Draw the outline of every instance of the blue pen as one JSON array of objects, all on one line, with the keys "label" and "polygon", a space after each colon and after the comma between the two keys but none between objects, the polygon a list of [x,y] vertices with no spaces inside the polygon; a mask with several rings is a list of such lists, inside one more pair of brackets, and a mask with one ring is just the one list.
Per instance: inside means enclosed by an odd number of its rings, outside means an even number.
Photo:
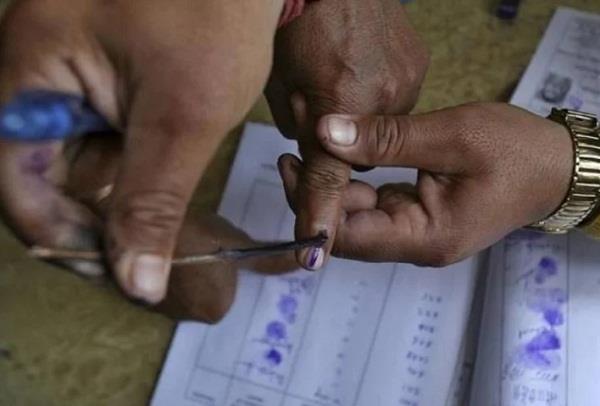
[{"label": "blue pen", "polygon": [[110,124],[86,102],[85,98],[77,95],[53,91],[38,90],[22,91],[0,109],[0,137],[5,139],[21,141],[38,141],[61,140],[69,137],[92,132],[103,132],[112,130]]}]

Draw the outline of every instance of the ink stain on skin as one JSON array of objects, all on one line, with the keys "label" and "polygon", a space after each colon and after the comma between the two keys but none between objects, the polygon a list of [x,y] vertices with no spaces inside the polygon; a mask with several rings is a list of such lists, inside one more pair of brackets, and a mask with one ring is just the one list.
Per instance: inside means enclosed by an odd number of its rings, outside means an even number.
[{"label": "ink stain on skin", "polygon": [[268,361],[271,366],[275,366],[279,365],[282,361],[282,356],[280,352],[275,349],[271,349],[265,353],[264,357],[266,361]]},{"label": "ink stain on skin", "polygon": [[41,175],[45,173],[49,168],[52,162],[53,150],[48,147],[44,147],[36,150],[23,160],[21,164],[21,169],[23,172],[37,175]]},{"label": "ink stain on skin", "polygon": [[281,295],[280,299],[277,306],[281,315],[285,318],[288,323],[293,324],[296,319],[296,312],[298,307],[298,303],[295,297],[290,295]]},{"label": "ink stain on skin", "polygon": [[266,330],[267,337],[271,339],[278,340],[284,340],[287,336],[286,326],[282,322],[278,321],[272,321],[267,325]]},{"label": "ink stain on skin", "polygon": [[320,254],[322,250],[319,248],[311,248],[310,253],[308,265],[310,268],[314,268],[316,266],[318,259],[319,261]]}]

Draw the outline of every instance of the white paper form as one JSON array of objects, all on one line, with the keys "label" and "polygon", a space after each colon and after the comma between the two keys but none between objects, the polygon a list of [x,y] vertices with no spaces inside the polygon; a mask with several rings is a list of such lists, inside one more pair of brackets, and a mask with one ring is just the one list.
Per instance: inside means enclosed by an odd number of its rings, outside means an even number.
[{"label": "white paper form", "polygon": [[510,102],[540,115],[547,116],[553,106],[584,111],[596,114],[600,112],[600,15],[586,13],[567,8],[559,8],[555,13],[533,57]]},{"label": "white paper form", "polygon": [[[179,325],[152,401],[152,406],[183,405],[365,406],[420,406],[443,405],[447,399],[469,311],[478,261],[473,258],[443,270],[433,270],[394,264],[371,264],[333,259],[324,270],[315,273],[302,271],[280,276],[261,276],[247,272],[242,273],[235,302],[229,314],[216,326],[187,322]],[[273,127],[248,124],[221,205],[221,213],[258,239],[291,239],[294,219],[286,204],[280,180],[274,163],[281,153],[295,151],[295,144],[282,138]],[[389,169],[370,172],[361,177],[373,183],[414,181],[415,172]]]},{"label": "white paper form", "polygon": [[[481,270],[477,276],[476,285],[467,328],[464,334],[458,360],[456,364],[452,385],[445,406],[464,406],[468,404],[471,391],[473,376],[476,360],[482,317],[483,306],[485,298],[488,270],[487,267]],[[481,255],[481,260],[487,263],[487,253]]]},{"label": "white paper form", "polygon": [[[490,274],[471,401],[471,405],[502,406],[597,406],[600,401],[600,243],[574,232],[568,236],[549,236],[520,230],[493,247],[490,262]],[[513,103],[545,116],[553,105],[600,113],[600,17],[566,9],[558,9],[540,45],[513,98]]]}]

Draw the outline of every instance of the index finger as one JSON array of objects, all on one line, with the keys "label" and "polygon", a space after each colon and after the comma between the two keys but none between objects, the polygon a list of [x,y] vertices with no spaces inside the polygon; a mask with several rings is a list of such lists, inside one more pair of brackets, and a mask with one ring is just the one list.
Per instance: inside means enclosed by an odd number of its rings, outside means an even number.
[{"label": "index finger", "polygon": [[349,182],[351,170],[349,165],[327,153],[322,147],[313,132],[315,127],[310,122],[307,112],[304,98],[294,94],[292,104],[301,135],[299,139],[300,152],[305,162],[296,191],[297,214],[295,232],[297,239],[309,238],[324,232],[328,237],[328,242],[322,247],[317,247],[300,250],[297,254],[297,260],[305,269],[316,270],[322,267],[331,251],[337,228],[342,212],[342,200],[345,189]]}]

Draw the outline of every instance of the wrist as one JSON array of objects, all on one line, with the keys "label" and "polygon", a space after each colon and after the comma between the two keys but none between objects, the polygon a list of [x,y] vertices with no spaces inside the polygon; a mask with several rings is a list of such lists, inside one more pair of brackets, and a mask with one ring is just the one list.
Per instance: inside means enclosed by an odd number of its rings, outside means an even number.
[{"label": "wrist", "polygon": [[590,214],[598,207],[600,200],[600,177],[598,173],[600,158],[600,136],[598,132],[598,122],[593,115],[574,111],[553,109],[548,118],[567,129],[571,137],[572,164],[570,185],[565,197],[557,210],[546,218],[533,224],[531,228],[549,233],[562,234],[585,222]]}]

